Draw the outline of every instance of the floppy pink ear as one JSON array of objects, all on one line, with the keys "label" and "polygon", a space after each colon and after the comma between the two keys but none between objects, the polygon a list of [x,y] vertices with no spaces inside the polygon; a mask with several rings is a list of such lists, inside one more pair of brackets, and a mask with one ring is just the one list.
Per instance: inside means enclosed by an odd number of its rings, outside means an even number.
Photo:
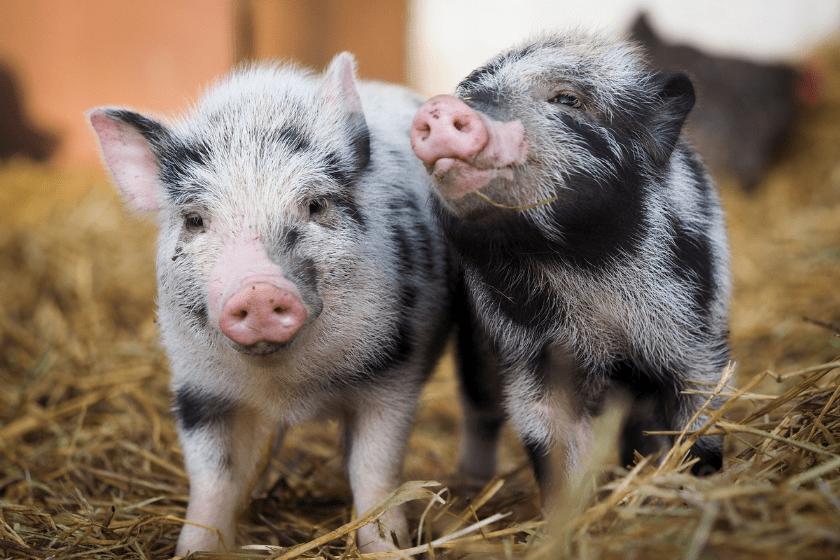
[{"label": "floppy pink ear", "polygon": [[352,54],[348,52],[342,52],[335,57],[324,74],[321,89],[323,94],[331,105],[342,108],[349,113],[362,112],[362,104],[356,87],[355,66],[355,60]]},{"label": "floppy pink ear", "polygon": [[[117,117],[112,110],[105,108],[94,108],[87,113],[90,122],[99,139],[100,148],[106,164],[116,184],[131,207],[138,210],[155,211],[160,209],[159,189],[158,182],[159,166],[157,158],[148,141],[139,130],[124,120]],[[129,112],[119,110],[120,114]]]}]

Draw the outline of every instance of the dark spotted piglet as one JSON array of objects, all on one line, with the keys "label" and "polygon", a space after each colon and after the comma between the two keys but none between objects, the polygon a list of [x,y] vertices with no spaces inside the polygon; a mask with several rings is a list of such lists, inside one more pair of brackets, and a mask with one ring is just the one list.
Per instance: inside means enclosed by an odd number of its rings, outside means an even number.
[{"label": "dark spotted piglet", "polygon": [[[503,53],[459,83],[455,96],[435,96],[420,109],[413,123],[412,146],[433,177],[436,217],[459,254],[471,306],[499,366],[497,374],[463,378],[466,424],[460,470],[469,475],[485,478],[494,472],[494,451],[503,407],[532,457],[545,500],[569,472],[579,467],[591,438],[591,420],[613,389],[632,395],[634,403],[622,439],[622,461],[632,463],[634,449],[646,454],[660,450],[670,438],[642,436],[642,431],[683,429],[705,399],[682,391],[717,380],[728,359],[727,324],[729,285],[727,237],[715,187],[695,152],[682,140],[681,127],[695,100],[690,80],[680,73],[649,73],[640,52],[632,45],[584,34],[544,38]],[[693,448],[699,470],[721,466],[721,441],[705,436]]]},{"label": "dark spotted piglet", "polygon": [[[295,68],[268,65],[243,67],[210,89],[184,118],[168,123],[119,108],[98,108],[89,112],[106,164],[131,208],[156,212],[160,228],[157,259],[159,318],[162,340],[171,362],[176,416],[190,484],[189,506],[176,554],[233,547],[237,513],[246,503],[265,442],[273,430],[328,413],[344,420],[347,467],[356,509],[360,514],[396,488],[418,395],[440,352],[448,329],[452,259],[429,210],[426,173],[409,148],[410,121],[422,102],[395,85],[355,83],[352,56],[341,54],[322,77]],[[358,543],[363,551],[383,550],[409,544],[405,515],[397,508],[359,530]],[[202,526],[219,528],[223,541]]]}]

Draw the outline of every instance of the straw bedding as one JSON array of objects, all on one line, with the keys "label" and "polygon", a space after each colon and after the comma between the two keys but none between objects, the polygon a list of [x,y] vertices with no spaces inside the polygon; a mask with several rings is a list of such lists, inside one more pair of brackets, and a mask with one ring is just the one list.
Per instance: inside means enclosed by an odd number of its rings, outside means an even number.
[{"label": "straw bedding", "polygon": [[[587,472],[564,489],[564,509],[544,522],[529,465],[511,432],[505,433],[499,478],[481,488],[455,476],[459,421],[451,356],[446,358],[427,388],[405,466],[406,484],[391,501],[407,501],[419,544],[428,558],[638,558],[805,559],[840,558],[840,185],[840,48],[831,45],[816,53],[826,69],[824,103],[803,109],[799,127],[758,189],[748,194],[722,180],[722,189],[732,239],[734,282],[731,337],[737,368],[723,371],[720,385],[693,389],[730,397],[707,429],[726,434],[726,462],[723,471],[703,479],[687,475],[682,453],[695,434],[684,434],[661,463],[647,458],[628,468],[609,466],[621,406],[612,409],[599,424]],[[158,346],[154,315],[153,226],[125,212],[102,172],[62,171],[14,160],[0,167],[0,518],[0,555],[6,558],[162,558],[172,556],[186,506],[188,485],[170,411],[167,362]],[[378,512],[353,512],[341,464],[336,425],[329,423],[299,426],[290,432],[280,454],[268,463],[265,480],[241,519],[239,541],[251,545],[227,556],[262,558],[357,558],[352,529]]]}]

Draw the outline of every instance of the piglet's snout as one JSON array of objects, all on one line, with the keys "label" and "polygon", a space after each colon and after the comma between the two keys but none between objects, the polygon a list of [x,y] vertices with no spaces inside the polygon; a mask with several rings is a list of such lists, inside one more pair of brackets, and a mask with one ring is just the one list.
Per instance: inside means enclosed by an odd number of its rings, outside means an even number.
[{"label": "piglet's snout", "polygon": [[490,135],[481,117],[472,109],[462,101],[450,95],[438,95],[428,100],[419,110],[412,123],[411,138],[412,148],[419,159],[428,165],[434,165],[439,159],[450,158],[471,161],[484,149],[490,139]]},{"label": "piglet's snout", "polygon": [[259,342],[281,343],[289,341],[300,329],[306,320],[307,316],[306,308],[295,294],[267,282],[250,283],[233,295],[224,303],[219,321],[220,330],[233,341],[244,346],[250,346]]}]

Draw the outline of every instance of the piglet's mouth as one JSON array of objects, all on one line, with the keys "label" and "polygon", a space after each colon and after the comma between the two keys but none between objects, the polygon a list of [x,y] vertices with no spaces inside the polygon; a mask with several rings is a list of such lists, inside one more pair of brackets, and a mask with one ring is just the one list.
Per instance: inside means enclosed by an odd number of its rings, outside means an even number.
[{"label": "piglet's mouth", "polygon": [[427,171],[434,177],[438,190],[445,196],[452,198],[458,198],[481,189],[497,179],[515,180],[513,166],[481,168],[457,158],[441,158],[432,165],[427,165]]},{"label": "piglet's mouth", "polygon": [[293,339],[283,342],[263,341],[259,341],[253,344],[247,346],[229,341],[231,347],[239,353],[245,356],[250,356],[262,358],[275,356],[282,352],[290,346],[293,340]]}]

